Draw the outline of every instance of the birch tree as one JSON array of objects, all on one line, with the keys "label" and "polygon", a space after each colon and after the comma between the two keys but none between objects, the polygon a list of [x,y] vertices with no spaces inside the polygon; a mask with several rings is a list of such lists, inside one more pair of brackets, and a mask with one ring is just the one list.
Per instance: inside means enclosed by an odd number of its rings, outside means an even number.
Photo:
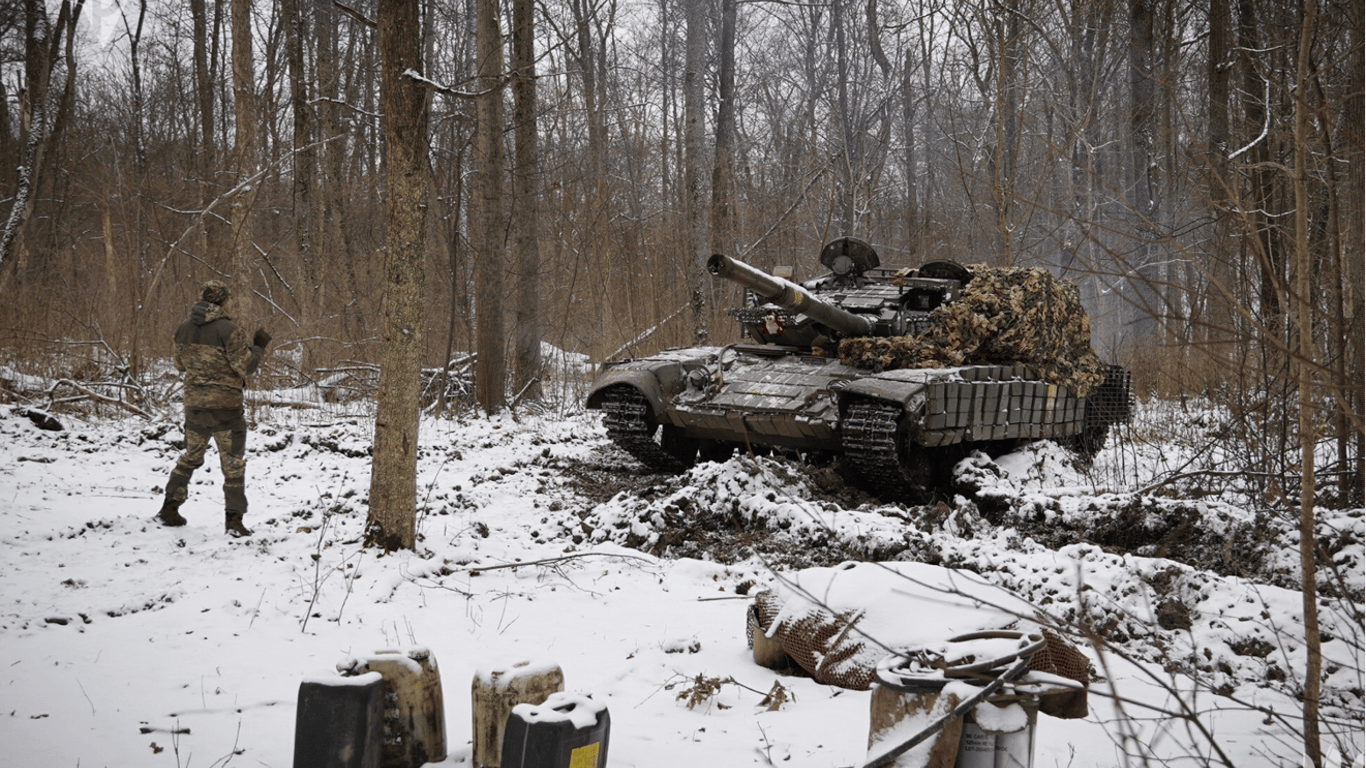
[{"label": "birch tree", "polygon": [[[27,127],[16,189],[8,218],[0,235],[0,268],[15,254],[20,254],[16,271],[23,265],[23,230],[34,210],[37,190],[43,178],[47,158],[72,107],[76,74],[76,60],[73,54],[73,38],[85,0],[63,0],[55,24],[48,19],[42,0],[24,0],[24,80],[28,97],[21,102],[21,124]],[[59,61],[65,65],[65,80],[62,89],[54,96],[51,92],[51,80],[59,65],[58,55],[65,45],[65,57]]]}]

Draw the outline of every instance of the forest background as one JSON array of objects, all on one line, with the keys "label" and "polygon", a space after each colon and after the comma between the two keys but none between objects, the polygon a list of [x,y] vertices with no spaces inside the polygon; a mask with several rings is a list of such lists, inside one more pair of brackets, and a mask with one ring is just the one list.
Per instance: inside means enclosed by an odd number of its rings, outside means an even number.
[{"label": "forest background", "polygon": [[[715,250],[767,269],[790,264],[807,276],[823,241],[850,234],[874,243],[886,264],[909,267],[930,259],[1043,267],[1080,285],[1101,355],[1133,367],[1143,395],[1209,398],[1235,415],[1229,438],[1247,444],[1247,467],[1272,495],[1291,494],[1300,424],[1337,450],[1320,472],[1326,494],[1360,497],[1362,438],[1363,9],[1356,1],[1001,0],[974,2],[658,0],[439,0],[417,3],[409,80],[422,86],[426,184],[415,249],[420,325],[415,350],[427,370],[479,371],[470,396],[488,411],[536,394],[541,341],[600,360],[672,346],[734,341],[737,290],[706,278],[700,264]],[[102,379],[134,398],[204,279],[230,279],[241,323],[268,326],[277,338],[267,376],[298,383],[347,365],[373,366],[380,360],[386,243],[392,242],[381,95],[382,4],[372,0],[0,0],[0,340],[6,356],[74,382]]]}]

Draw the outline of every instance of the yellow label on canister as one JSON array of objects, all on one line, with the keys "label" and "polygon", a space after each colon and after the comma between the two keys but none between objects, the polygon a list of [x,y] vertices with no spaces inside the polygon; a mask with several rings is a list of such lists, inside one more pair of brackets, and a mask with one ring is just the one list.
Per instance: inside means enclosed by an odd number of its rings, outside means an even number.
[{"label": "yellow label on canister", "polygon": [[1047,388],[1047,393],[1045,409],[1050,412],[1054,410],[1058,389],[1057,385],[1050,384]]},{"label": "yellow label on canister", "polygon": [[597,768],[599,756],[599,742],[595,742],[585,746],[577,748],[571,751],[568,768]]}]

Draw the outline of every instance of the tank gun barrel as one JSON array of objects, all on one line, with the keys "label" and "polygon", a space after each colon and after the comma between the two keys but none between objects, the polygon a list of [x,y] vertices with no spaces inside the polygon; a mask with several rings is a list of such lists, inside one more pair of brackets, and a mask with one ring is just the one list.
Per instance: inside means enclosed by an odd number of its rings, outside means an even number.
[{"label": "tank gun barrel", "polygon": [[715,254],[708,259],[707,268],[715,277],[729,280],[755,292],[765,300],[790,311],[803,314],[845,337],[869,336],[873,334],[873,323],[868,319],[825,302],[815,297],[799,285],[770,275],[749,265],[721,254]]}]

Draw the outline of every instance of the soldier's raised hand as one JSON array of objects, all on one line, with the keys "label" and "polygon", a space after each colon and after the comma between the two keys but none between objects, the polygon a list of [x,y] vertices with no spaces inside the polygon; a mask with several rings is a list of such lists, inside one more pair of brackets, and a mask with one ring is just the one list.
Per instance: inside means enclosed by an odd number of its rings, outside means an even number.
[{"label": "soldier's raised hand", "polygon": [[253,338],[253,345],[258,346],[264,349],[272,339],[272,336],[262,328],[258,328],[255,332]]}]

